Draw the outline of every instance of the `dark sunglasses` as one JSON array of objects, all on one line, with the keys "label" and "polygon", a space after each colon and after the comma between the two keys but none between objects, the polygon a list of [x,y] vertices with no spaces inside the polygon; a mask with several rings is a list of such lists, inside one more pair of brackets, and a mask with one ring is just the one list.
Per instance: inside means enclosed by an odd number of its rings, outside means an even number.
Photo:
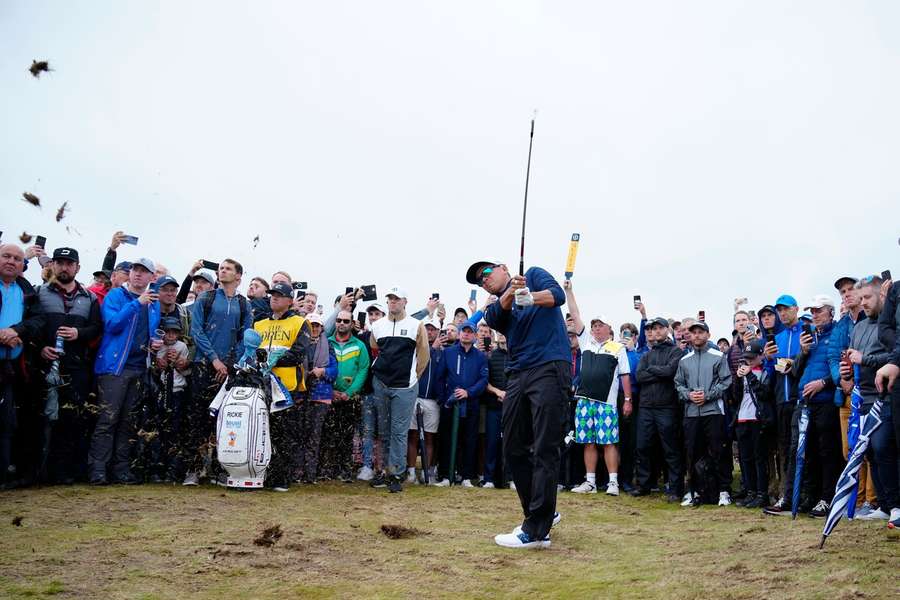
[{"label": "dark sunglasses", "polygon": [[337,323],[348,324],[352,322],[352,320],[348,319],[335,319],[336,324]]}]

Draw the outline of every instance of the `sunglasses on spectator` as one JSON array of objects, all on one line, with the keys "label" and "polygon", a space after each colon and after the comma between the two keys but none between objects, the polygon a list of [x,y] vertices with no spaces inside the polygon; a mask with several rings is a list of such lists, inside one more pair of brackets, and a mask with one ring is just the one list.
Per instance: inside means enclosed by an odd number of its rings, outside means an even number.
[{"label": "sunglasses on spectator", "polygon": [[348,324],[352,322],[351,319],[342,319],[336,318],[335,321],[337,323]]}]

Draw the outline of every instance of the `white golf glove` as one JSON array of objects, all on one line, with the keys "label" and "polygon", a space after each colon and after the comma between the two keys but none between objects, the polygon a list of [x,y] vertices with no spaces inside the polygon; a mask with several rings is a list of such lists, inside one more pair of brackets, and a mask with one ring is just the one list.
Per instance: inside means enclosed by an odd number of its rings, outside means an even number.
[{"label": "white golf glove", "polygon": [[534,305],[534,300],[533,296],[528,288],[521,288],[515,292],[515,304],[521,307],[526,307]]}]

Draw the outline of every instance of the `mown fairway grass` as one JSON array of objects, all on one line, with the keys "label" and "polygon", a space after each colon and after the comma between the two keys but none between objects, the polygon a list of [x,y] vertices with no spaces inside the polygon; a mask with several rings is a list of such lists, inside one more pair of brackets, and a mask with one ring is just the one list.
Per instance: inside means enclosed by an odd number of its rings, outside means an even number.
[{"label": "mown fairway grass", "polygon": [[[523,596],[585,598],[900,598],[900,535],[877,523],[842,521],[822,551],[817,550],[822,522],[801,515],[795,522],[733,507],[686,509],[651,498],[559,495],[563,522],[553,531],[551,550],[522,552],[495,547],[493,534],[513,529],[520,517],[514,491],[410,487],[396,496],[357,483],[295,487],[288,493],[226,491],[212,485],[194,489],[171,486],[43,488],[0,493],[0,598],[174,598],[415,597],[519,597]],[[266,526],[279,524],[285,534],[271,549],[252,542]],[[391,540],[379,531],[383,524],[410,527],[420,532],[412,538]],[[16,516],[22,517],[21,527],[11,524]]]}]

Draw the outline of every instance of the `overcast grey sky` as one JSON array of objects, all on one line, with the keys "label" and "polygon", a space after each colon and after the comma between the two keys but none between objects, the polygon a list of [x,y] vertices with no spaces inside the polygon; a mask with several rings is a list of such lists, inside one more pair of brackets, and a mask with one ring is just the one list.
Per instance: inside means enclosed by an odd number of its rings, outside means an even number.
[{"label": "overcast grey sky", "polygon": [[[146,254],[182,276],[195,258],[236,257],[250,276],[283,268],[329,297],[351,284],[376,283],[382,291],[396,282],[407,287],[417,307],[435,290],[451,308],[467,299],[464,270],[475,258],[490,257],[517,265],[529,118],[537,110],[525,259],[562,277],[569,237],[579,231],[582,239],[574,281],[585,314],[605,313],[616,323],[634,319],[631,296],[639,292],[653,314],[685,316],[705,308],[715,336],[729,334],[732,298],[747,295],[756,308],[786,291],[804,299],[831,289],[837,274],[898,270],[898,184],[900,5],[895,2],[419,2],[53,2],[6,0],[0,3],[0,227],[5,241],[24,231],[47,236],[49,248],[70,244],[82,251],[85,281],[98,265],[113,230],[139,235],[139,248],[125,247],[124,259]],[[32,59],[48,59],[55,70],[35,81],[26,70]],[[42,212],[18,199],[26,189],[43,198]],[[72,208],[62,225],[51,218],[63,200]],[[65,223],[77,228],[81,236],[66,235]]]}]

